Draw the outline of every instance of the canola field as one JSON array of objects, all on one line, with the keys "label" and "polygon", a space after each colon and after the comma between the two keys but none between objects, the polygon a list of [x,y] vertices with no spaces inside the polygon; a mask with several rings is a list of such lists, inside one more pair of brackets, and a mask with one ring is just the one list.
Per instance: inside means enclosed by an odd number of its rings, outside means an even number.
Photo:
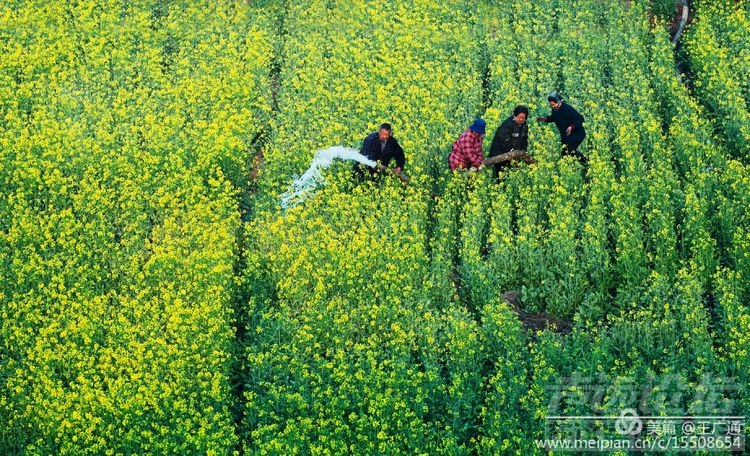
[{"label": "canola field", "polygon": [[[645,0],[430,1],[318,0],[214,1],[178,0],[9,0],[0,9],[0,454],[39,455],[546,454],[562,441],[555,417],[602,417],[594,428],[636,441],[675,437],[662,454],[744,447],[750,393],[750,3],[727,0],[691,0],[690,22],[676,48],[670,41],[670,28]],[[282,211],[279,198],[319,151],[336,145],[355,148],[383,122],[390,122],[406,154],[407,185],[390,175],[375,183],[352,180],[352,162],[337,161],[323,173],[326,181],[301,204]],[[530,107],[529,151],[538,163],[516,165],[495,180],[489,171],[449,173],[447,158],[454,140],[479,116],[487,121],[486,153],[495,130],[519,103]],[[561,156],[557,131],[532,119],[549,113],[547,93],[558,90],[586,118],[588,167]],[[701,433],[665,424],[672,417],[721,417],[728,427]],[[601,421],[631,412],[652,418],[608,429]]]}]

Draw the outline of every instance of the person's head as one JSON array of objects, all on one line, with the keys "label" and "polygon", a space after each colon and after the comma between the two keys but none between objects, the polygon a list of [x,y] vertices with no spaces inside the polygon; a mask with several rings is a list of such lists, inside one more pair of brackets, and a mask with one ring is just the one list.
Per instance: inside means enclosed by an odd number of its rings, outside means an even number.
[{"label": "person's head", "polygon": [[378,135],[379,139],[381,142],[386,141],[390,138],[392,130],[391,124],[387,123],[382,123],[378,131]]},{"label": "person's head", "polygon": [[550,106],[553,110],[557,110],[558,109],[562,106],[563,100],[562,96],[559,93],[555,92],[551,92],[548,96],[547,98]]},{"label": "person's head", "polygon": [[470,127],[470,130],[475,133],[479,135],[484,135],[486,130],[486,122],[482,119],[480,118],[476,118]]},{"label": "person's head", "polygon": [[513,117],[514,121],[519,125],[523,125],[526,121],[528,117],[529,111],[527,107],[523,105],[519,105],[514,108]]}]

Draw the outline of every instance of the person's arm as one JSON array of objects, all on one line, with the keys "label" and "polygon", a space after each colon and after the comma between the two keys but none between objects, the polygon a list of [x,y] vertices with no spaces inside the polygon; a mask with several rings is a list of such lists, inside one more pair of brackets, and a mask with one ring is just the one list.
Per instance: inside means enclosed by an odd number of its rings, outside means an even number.
[{"label": "person's arm", "polygon": [[536,119],[538,122],[549,123],[554,121],[553,113],[547,116],[538,116]]},{"label": "person's arm", "polygon": [[401,172],[405,165],[405,155],[403,149],[395,138],[391,138],[393,139],[393,157],[396,161],[397,168],[396,169],[397,172]]},{"label": "person's arm", "polygon": [[509,151],[510,149],[511,129],[507,122],[503,122],[497,130],[492,142],[490,150],[489,156],[495,156]]},{"label": "person's arm", "polygon": [[480,170],[483,166],[483,158],[482,141],[471,141],[467,146],[466,153],[467,151],[467,156],[472,166]]},{"label": "person's arm", "polygon": [[471,160],[469,155],[470,151],[470,141],[465,131],[459,137],[454,143],[453,148],[454,164],[455,164],[454,168],[462,167],[461,168],[470,166]]},{"label": "person's arm", "polygon": [[379,156],[379,145],[375,144],[378,142],[374,139],[378,136],[369,135],[364,138],[363,143],[362,150],[361,154],[372,160],[377,161]]},{"label": "person's arm", "polygon": [[363,139],[360,153],[365,157],[369,157],[369,135]]},{"label": "person's arm", "polygon": [[501,138],[501,127],[498,127],[493,138],[490,148],[489,156],[494,156],[498,155],[503,152],[500,150],[502,149]]},{"label": "person's arm", "polygon": [[565,104],[563,107],[564,112],[561,114],[564,121],[567,126],[565,128],[565,135],[570,136],[573,131],[582,129],[583,118],[572,106]]}]

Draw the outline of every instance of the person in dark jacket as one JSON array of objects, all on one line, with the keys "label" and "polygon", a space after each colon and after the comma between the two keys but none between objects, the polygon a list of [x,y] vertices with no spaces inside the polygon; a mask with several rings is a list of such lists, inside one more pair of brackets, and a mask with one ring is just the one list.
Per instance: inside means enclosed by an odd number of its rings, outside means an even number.
[{"label": "person in dark jacket", "polygon": [[586,135],[583,125],[584,117],[580,114],[571,106],[564,101],[561,95],[556,92],[552,92],[548,97],[548,101],[552,111],[550,115],[537,117],[537,121],[547,123],[554,122],[559,132],[563,146],[562,156],[574,156],[578,158],[581,163],[585,164],[588,160],[578,149]]},{"label": "person in dark jacket", "polygon": [[[492,157],[515,150],[527,150],[528,146],[528,126],[526,122],[529,112],[527,106],[519,105],[514,110],[513,115],[507,118],[497,129],[493,139],[488,157]],[[494,165],[493,175],[497,177],[500,171],[510,166],[510,161],[506,161]]]},{"label": "person in dark jacket", "polygon": [[[371,133],[364,138],[361,151],[361,154],[373,161],[379,162],[383,166],[388,167],[391,161],[395,161],[396,168],[393,171],[397,174],[401,174],[405,165],[405,157],[403,149],[399,144],[396,138],[392,136],[392,126],[388,123],[382,123],[378,131]],[[362,181],[368,172],[370,177],[374,177],[379,174],[379,169],[360,164],[355,164],[355,175]]]}]

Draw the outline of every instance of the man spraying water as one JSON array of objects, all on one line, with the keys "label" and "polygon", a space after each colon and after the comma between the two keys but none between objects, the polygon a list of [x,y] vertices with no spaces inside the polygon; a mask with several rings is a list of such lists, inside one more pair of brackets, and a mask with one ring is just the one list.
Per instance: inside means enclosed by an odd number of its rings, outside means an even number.
[{"label": "man spraying water", "polygon": [[[389,172],[397,175],[402,182],[408,182],[408,178],[403,173],[403,168],[405,164],[404,152],[395,137],[391,136],[391,124],[383,123],[379,130],[370,134],[364,139],[361,153],[355,149],[341,146],[334,146],[324,150],[317,151],[309,168],[303,175],[298,177],[281,196],[281,206],[284,210],[297,205],[304,201],[319,184],[323,184],[324,180],[321,171],[329,167],[335,158],[355,161],[354,168],[355,178],[362,181],[367,177],[372,178],[384,172]],[[395,160],[396,168],[388,168],[389,163]]]},{"label": "man spraying water", "polygon": [[382,123],[378,131],[370,134],[364,138],[361,153],[364,156],[380,164],[382,166],[376,166],[364,165],[358,162],[354,166],[354,175],[357,180],[362,181],[368,176],[372,178],[376,176],[382,171],[387,170],[391,160],[395,161],[396,167],[392,170],[396,174],[401,175],[405,164],[405,159],[404,152],[395,137],[392,136],[392,126],[388,123]]},{"label": "man spraying water", "polygon": [[334,146],[327,149],[317,151],[312,161],[310,166],[304,174],[295,179],[286,192],[281,195],[281,206],[284,210],[297,205],[304,201],[318,185],[324,183],[324,179],[321,171],[329,167],[336,158],[344,160],[352,160],[359,164],[371,167],[377,167],[377,163],[360,154],[356,149],[339,146]]}]

